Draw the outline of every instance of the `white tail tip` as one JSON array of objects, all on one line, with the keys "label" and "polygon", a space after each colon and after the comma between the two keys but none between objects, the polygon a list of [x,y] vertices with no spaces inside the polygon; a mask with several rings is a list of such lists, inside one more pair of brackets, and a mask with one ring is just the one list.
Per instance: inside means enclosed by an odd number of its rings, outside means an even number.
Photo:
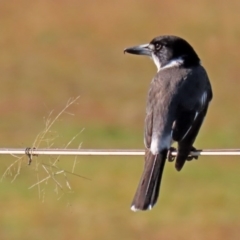
[{"label": "white tail tip", "polygon": [[132,204],[131,209],[132,211],[136,212],[140,210],[141,209],[137,209],[134,204],[133,206]]},{"label": "white tail tip", "polygon": [[[136,205],[132,205],[130,209],[135,212],[142,210],[143,209],[139,209],[134,206]],[[149,205],[147,209],[147,210],[151,210],[153,206],[151,205]]]}]

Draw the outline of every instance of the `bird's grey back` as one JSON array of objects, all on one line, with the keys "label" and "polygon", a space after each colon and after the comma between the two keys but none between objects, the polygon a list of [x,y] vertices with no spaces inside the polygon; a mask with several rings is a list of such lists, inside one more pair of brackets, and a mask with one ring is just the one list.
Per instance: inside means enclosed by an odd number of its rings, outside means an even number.
[{"label": "bird's grey back", "polygon": [[[192,109],[196,108],[202,95],[206,89],[212,96],[210,83],[206,72],[204,68],[200,65],[192,68],[182,68],[177,67],[167,68],[159,71],[153,79],[150,85],[148,95],[146,111],[145,130],[145,141],[146,145],[150,145],[150,139],[146,139],[146,128],[152,128],[152,135],[158,138],[162,135],[169,133],[171,130],[174,119],[175,121],[176,111],[178,107],[180,107],[188,109]],[[152,122],[149,121],[150,118]]]}]

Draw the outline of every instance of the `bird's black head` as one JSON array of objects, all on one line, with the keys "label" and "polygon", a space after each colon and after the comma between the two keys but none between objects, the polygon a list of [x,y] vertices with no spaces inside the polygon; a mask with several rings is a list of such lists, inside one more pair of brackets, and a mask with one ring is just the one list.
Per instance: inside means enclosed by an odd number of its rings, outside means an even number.
[{"label": "bird's black head", "polygon": [[181,66],[188,67],[196,66],[200,63],[200,59],[194,50],[188,42],[181,38],[176,36],[164,35],[166,36],[160,36],[155,38],[148,44],[140,45],[135,47],[127,48],[124,51],[132,54],[145,55],[152,57],[159,70],[160,69],[174,61],[178,61],[181,62]]}]

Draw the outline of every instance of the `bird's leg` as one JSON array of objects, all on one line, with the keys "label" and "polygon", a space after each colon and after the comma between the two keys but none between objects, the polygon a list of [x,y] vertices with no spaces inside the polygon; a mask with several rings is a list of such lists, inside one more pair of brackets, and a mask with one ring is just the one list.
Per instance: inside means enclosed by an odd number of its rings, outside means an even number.
[{"label": "bird's leg", "polygon": [[168,149],[167,158],[169,162],[173,162],[174,161],[176,156],[174,156],[173,157],[172,152],[177,151],[176,148],[172,147],[171,147]]},{"label": "bird's leg", "polygon": [[[170,147],[167,154],[167,159],[169,162],[173,162],[175,160],[176,156],[174,156],[173,157],[172,152],[177,151],[177,149],[173,147]],[[199,156],[191,156],[191,155],[186,158],[187,161],[192,161],[190,160],[196,159],[197,161],[198,157]],[[191,152],[199,151],[194,147],[192,145]]]},{"label": "bird's leg", "polygon": [[[198,157],[199,156],[188,156],[186,160],[189,161],[194,160],[192,159],[196,159],[197,161]],[[194,147],[192,146],[191,151],[192,152],[194,152],[199,151]]]}]

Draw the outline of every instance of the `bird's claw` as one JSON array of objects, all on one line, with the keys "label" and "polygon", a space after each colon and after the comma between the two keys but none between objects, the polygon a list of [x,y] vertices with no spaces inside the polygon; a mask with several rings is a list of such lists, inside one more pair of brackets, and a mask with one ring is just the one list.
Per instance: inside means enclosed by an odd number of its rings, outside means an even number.
[{"label": "bird's claw", "polygon": [[172,147],[170,147],[167,154],[167,158],[169,162],[173,162],[175,160],[176,156],[174,156],[173,157],[172,152],[177,151],[176,148]]},{"label": "bird's claw", "polygon": [[[169,162],[173,162],[175,160],[176,156],[174,156],[173,157],[172,152],[176,152],[177,150],[176,148],[172,147],[170,147],[167,154],[167,158]],[[186,158],[187,161],[192,161],[190,160],[196,159],[197,161],[198,157],[199,156],[193,156],[191,155]],[[191,150],[191,152],[194,152],[199,151],[194,147],[192,147]]]},{"label": "bird's claw", "polygon": [[[198,160],[198,156],[194,156],[190,155],[191,156],[188,156],[186,160],[189,161],[193,160],[194,159]],[[191,152],[194,152],[199,151],[194,147],[192,147],[191,150]]]}]

